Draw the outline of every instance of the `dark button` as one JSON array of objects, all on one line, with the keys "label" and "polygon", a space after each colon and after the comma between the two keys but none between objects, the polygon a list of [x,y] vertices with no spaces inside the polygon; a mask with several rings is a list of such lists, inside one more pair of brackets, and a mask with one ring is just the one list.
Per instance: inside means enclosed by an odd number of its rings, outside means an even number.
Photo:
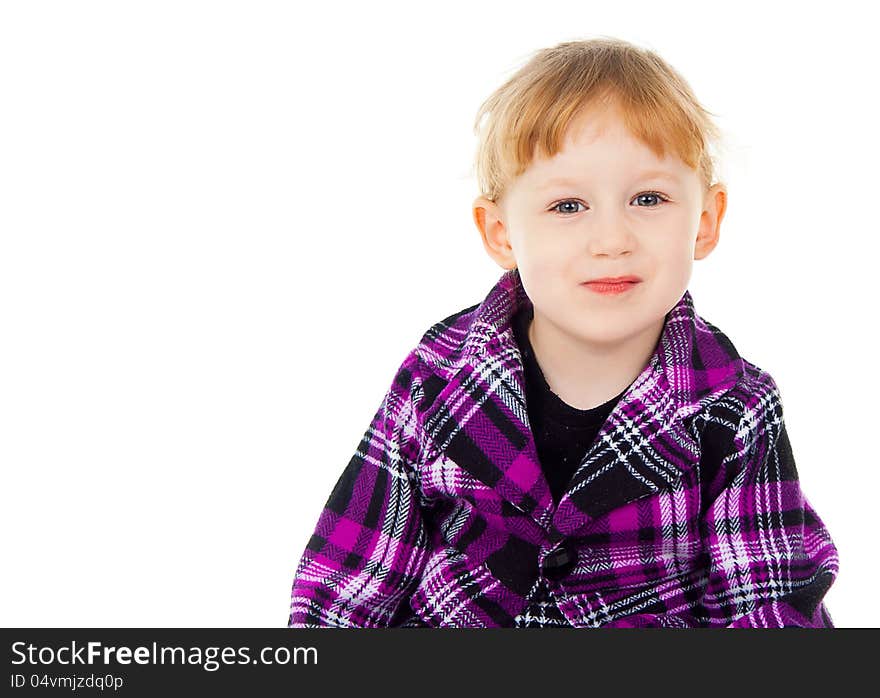
[{"label": "dark button", "polygon": [[577,556],[575,552],[566,544],[547,554],[543,564],[545,577],[555,580],[561,579],[570,571],[576,562]]}]

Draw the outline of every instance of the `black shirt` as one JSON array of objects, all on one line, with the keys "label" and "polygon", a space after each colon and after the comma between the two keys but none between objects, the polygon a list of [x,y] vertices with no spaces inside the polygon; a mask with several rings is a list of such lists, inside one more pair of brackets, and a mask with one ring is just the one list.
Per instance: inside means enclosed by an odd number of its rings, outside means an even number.
[{"label": "black shirt", "polygon": [[533,305],[525,305],[513,318],[514,334],[523,359],[527,412],[532,429],[541,466],[549,483],[554,501],[557,505],[566,487],[611,411],[627,389],[597,407],[583,410],[569,405],[553,392],[547,383],[536,359],[528,337],[528,329],[534,313]]}]

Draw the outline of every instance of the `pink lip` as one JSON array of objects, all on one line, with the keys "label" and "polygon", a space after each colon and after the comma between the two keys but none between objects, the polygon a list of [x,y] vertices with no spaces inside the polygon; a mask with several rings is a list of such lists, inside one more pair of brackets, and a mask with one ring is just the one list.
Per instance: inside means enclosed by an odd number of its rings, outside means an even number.
[{"label": "pink lip", "polygon": [[640,281],[627,281],[612,283],[601,281],[592,281],[581,284],[596,292],[605,295],[611,295],[623,293],[634,287]]},{"label": "pink lip", "polygon": [[601,277],[588,280],[583,283],[610,283],[633,282],[641,281],[641,278],[635,275],[622,275],[624,276],[610,277]]}]

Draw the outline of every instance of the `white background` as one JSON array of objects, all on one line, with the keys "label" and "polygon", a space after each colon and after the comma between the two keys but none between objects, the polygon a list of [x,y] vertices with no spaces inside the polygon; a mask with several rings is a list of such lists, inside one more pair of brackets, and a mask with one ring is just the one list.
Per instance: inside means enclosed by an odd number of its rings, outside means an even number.
[{"label": "white background", "polygon": [[877,570],[876,344],[877,178],[876,41],[858,3],[552,2],[370,3],[218,2],[29,2],[0,4],[0,522],[2,526],[0,622],[5,627],[284,627],[293,573],[328,494],[356,447],[401,361],[431,323],[482,300],[503,271],[486,255],[472,220],[474,120],[478,104],[537,49],[568,40],[612,35],[655,50],[683,74],[726,135],[721,174],[730,193],[719,245],[708,259],[696,262],[690,287],[698,313],[726,332],[743,356],[772,374],[780,387],[802,487],[838,545],[842,568],[825,601],[837,627],[880,626],[874,586]]}]

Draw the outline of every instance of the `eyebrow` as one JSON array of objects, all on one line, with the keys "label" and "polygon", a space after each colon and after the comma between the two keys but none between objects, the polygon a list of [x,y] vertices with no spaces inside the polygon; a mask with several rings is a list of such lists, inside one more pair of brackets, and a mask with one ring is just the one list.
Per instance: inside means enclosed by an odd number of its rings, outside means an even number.
[{"label": "eyebrow", "polygon": [[[677,177],[668,171],[662,170],[650,170],[642,172],[638,176],[639,179],[665,179],[673,182],[677,181]],[[572,179],[564,178],[552,178],[539,187],[539,189],[546,189],[555,186],[577,186],[578,182]]]}]

